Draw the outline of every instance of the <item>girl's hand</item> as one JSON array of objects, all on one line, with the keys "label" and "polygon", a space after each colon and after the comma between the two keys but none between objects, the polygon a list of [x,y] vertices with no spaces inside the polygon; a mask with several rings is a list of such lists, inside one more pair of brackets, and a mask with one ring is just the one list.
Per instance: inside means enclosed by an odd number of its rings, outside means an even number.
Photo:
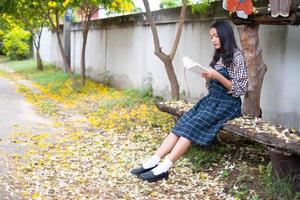
[{"label": "girl's hand", "polygon": [[216,70],[212,69],[208,70],[210,71],[206,71],[202,73],[202,77],[203,77],[208,81],[212,79],[218,79],[219,75],[220,75]]}]

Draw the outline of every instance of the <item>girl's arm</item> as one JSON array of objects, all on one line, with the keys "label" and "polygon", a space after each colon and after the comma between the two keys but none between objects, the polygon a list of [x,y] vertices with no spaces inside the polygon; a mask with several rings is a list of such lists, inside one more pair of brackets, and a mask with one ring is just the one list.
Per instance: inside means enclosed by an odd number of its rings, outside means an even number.
[{"label": "girl's arm", "polygon": [[215,70],[214,69],[210,69],[210,71],[206,71],[202,73],[202,75],[207,81],[213,79],[218,80],[227,90],[231,90],[232,86],[232,81],[229,80]]}]

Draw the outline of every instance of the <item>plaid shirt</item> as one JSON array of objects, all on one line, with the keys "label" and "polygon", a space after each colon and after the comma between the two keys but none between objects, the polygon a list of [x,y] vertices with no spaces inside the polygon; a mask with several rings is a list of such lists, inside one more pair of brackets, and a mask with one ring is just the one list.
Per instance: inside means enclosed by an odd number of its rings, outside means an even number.
[{"label": "plaid shirt", "polygon": [[[246,94],[248,86],[248,78],[246,62],[245,58],[242,52],[238,49],[236,49],[233,56],[233,60],[231,65],[228,69],[230,78],[231,78],[232,84],[232,88],[227,92],[230,94],[235,97],[238,97]],[[214,67],[217,71],[220,67],[224,67],[224,66],[223,62],[221,57],[220,59],[215,65]]]}]

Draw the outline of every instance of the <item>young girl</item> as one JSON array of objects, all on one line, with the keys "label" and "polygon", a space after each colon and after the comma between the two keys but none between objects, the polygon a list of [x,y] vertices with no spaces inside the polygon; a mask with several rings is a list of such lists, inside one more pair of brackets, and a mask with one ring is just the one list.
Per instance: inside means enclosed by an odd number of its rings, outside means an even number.
[{"label": "young girl", "polygon": [[[229,23],[225,21],[215,21],[210,28],[210,39],[215,49],[214,55],[210,65],[213,68],[208,72],[203,72],[202,76],[206,79],[206,83],[209,93],[179,119],[171,132],[165,139],[154,155],[144,162],[141,167],[131,170],[132,174],[136,175],[141,179],[150,182],[154,182],[159,180],[168,178],[168,171],[171,167],[186,151],[192,143],[203,145],[207,145],[212,142],[225,122],[241,115],[241,100],[240,96],[246,94],[248,80],[246,63],[245,58],[241,51],[237,47],[233,31]],[[162,158],[166,158],[161,162]]]}]

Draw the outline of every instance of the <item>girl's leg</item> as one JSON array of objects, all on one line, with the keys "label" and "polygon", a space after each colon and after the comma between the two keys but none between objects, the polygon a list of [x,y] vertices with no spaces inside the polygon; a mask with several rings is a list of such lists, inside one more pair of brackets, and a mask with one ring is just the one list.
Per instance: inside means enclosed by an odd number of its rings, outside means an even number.
[{"label": "girl's leg", "polygon": [[165,139],[156,152],[156,156],[157,155],[161,158],[165,157],[167,154],[171,152],[173,148],[176,144],[179,139],[179,136],[176,135],[172,133],[170,133]]},{"label": "girl's leg", "polygon": [[191,144],[191,141],[183,137],[180,137],[176,144],[170,153],[167,157],[169,159],[174,163],[175,162],[185,153]]},{"label": "girl's leg", "polygon": [[183,137],[180,137],[178,141],[176,143],[172,150],[166,157],[166,159],[155,168],[152,170],[154,175],[158,175],[164,173],[165,173],[172,167],[173,163],[179,159],[187,150],[191,144],[191,141]]}]

